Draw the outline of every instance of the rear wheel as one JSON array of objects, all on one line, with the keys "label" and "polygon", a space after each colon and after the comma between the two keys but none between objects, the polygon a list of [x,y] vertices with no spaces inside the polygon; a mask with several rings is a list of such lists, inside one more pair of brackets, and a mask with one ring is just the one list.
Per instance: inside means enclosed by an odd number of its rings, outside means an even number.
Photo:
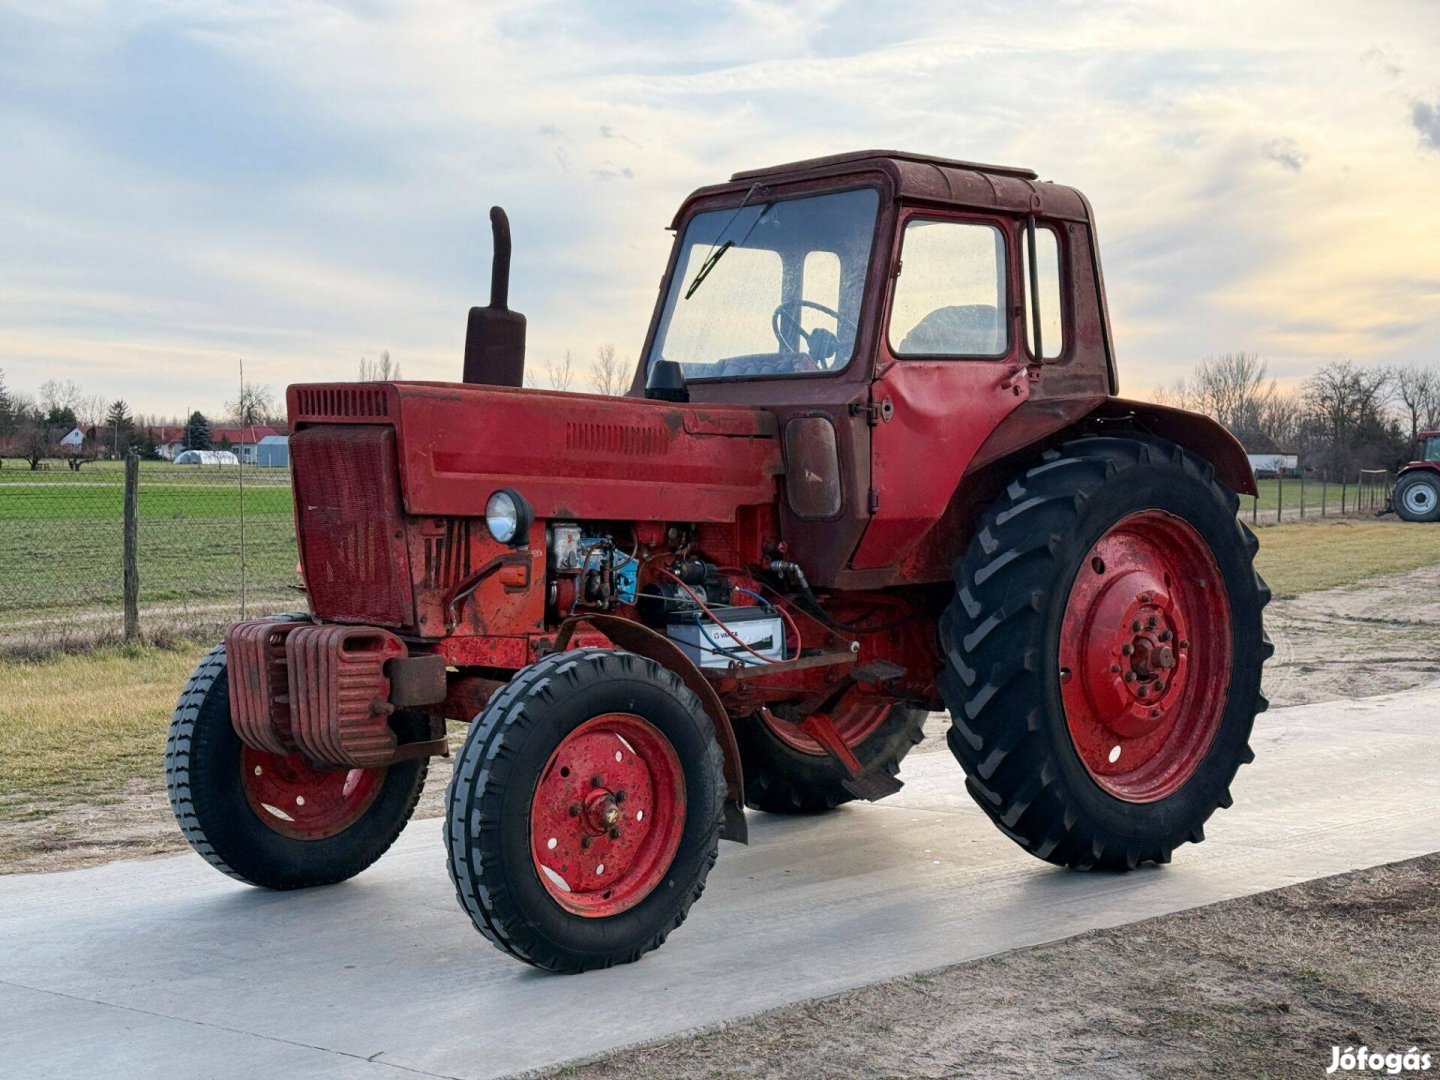
[{"label": "rear wheel", "polygon": [[213,866],[235,879],[271,889],[290,889],[336,883],[360,873],[388,849],[408,821],[423,789],[427,762],[414,761],[373,769],[319,767],[298,755],[283,756],[252,749],[241,742],[231,723],[225,650],[223,644],[212,651],[191,676],[173,713],[166,753],[167,786],[173,811],[189,844]]},{"label": "rear wheel", "polygon": [[[769,813],[809,813],[827,811],[856,797],[842,785],[848,774],[813,738],[763,711],[734,727],[742,758],[747,806]],[[907,752],[922,740],[926,710],[879,700],[863,702],[838,710],[829,718],[840,736],[855,755],[866,773],[879,768],[894,776]]]},{"label": "rear wheel", "polygon": [[1440,475],[1428,469],[1407,472],[1396,481],[1392,499],[1398,516],[1403,520],[1415,522],[1432,522],[1440,520]]},{"label": "rear wheel", "polygon": [[460,903],[482,934],[502,950],[530,964],[562,972],[577,972],[633,961],[663,943],[698,898],[717,855],[725,788],[721,753],[712,726],[699,701],[675,675],[649,659],[610,650],[580,649],[552,655],[519,672],[477,717],[457,761],[447,797],[447,859]]},{"label": "rear wheel", "polygon": [[1175,445],[1142,437],[1095,437],[1071,442],[1014,481],[982,517],[976,539],[956,567],[958,595],[942,621],[941,637],[948,661],[940,683],[954,720],[947,741],[966,770],[968,791],[1004,833],[1038,857],[1067,866],[1125,869],[1144,861],[1167,862],[1176,845],[1203,839],[1203,825],[1216,808],[1230,805],[1229,786],[1240,765],[1254,758],[1247,743],[1255,715],[1267,705],[1260,693],[1261,663],[1272,652],[1260,620],[1269,592],[1252,568],[1255,538],[1235,517],[1238,499],[1216,482],[1209,465]]}]

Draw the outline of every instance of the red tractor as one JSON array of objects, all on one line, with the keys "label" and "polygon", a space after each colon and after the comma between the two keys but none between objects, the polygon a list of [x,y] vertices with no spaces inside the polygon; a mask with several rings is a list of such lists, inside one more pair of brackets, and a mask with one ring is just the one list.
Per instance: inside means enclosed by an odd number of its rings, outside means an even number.
[{"label": "red tractor", "polygon": [[808,814],[896,792],[898,768],[934,709],[950,711],[948,742],[982,811],[1031,855],[1066,867],[1123,870],[1168,859],[1225,805],[1259,710],[1267,589],[1252,567],[1257,541],[1236,518],[1238,495],[1256,491],[1243,449],[1213,420],[1116,395],[1116,373],[1091,208],[1081,193],[1022,170],[890,152],[864,152],[746,172],[690,195],[674,220],[674,248],[630,393],[620,398],[522,388],[525,319],[506,308],[510,233],[498,208],[491,306],[471,310],[462,383],[296,384],[288,392],[297,533],[310,611],[235,625],[188,682],[175,712],[166,756],[171,803],[186,837],[215,868],[254,885],[284,890],[336,882],[363,871],[394,841],[417,803],[430,757],[447,755],[446,721],[471,722],[448,789],[445,846],[459,901],[483,935],[521,961],[567,973],[632,961],[661,944],[700,895],[722,839],[746,840],[746,810]]},{"label": "red tractor", "polygon": [[1440,520],[1440,432],[1422,432],[1416,437],[1418,460],[1411,461],[1398,472],[1391,495],[1391,505],[1398,517],[1406,521],[1432,522]]}]

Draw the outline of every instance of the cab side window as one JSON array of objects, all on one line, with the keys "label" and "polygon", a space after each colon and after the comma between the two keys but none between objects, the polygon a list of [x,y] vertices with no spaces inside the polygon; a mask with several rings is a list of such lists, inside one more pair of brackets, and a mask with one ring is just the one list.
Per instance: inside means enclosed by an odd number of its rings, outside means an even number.
[{"label": "cab side window", "polygon": [[1037,226],[1035,231],[1040,338],[1042,350],[1037,353],[1035,325],[1036,313],[1033,309],[1030,287],[1029,244],[1023,233],[1021,238],[1022,258],[1022,276],[1027,342],[1031,355],[1039,359],[1058,359],[1064,350],[1059,244],[1056,232],[1048,226]]},{"label": "cab side window", "polygon": [[989,224],[912,218],[905,227],[901,250],[901,271],[896,285],[890,321],[890,343],[895,355],[904,357],[999,357],[1009,351],[1009,331],[1005,239],[1001,230]]}]

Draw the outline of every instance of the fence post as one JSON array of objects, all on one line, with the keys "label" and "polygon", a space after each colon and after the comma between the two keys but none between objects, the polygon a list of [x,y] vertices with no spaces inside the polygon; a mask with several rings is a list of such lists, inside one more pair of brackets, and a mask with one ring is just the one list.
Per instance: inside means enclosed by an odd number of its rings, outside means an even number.
[{"label": "fence post", "polygon": [[1305,516],[1305,477],[1304,472],[1302,469],[1300,479],[1299,514],[1300,520],[1303,521]]},{"label": "fence post", "polygon": [[1281,524],[1283,520],[1283,469],[1277,471],[1276,477],[1277,487],[1277,498],[1276,525]]},{"label": "fence post", "polygon": [[138,637],[138,604],[139,584],[138,561],[138,521],[137,504],[139,472],[139,456],[132,450],[125,459],[122,556],[123,562],[123,633],[125,640],[130,641]]},{"label": "fence post", "polygon": [[1328,477],[1328,469],[1322,472],[1322,509],[1321,514],[1323,520],[1327,515]]},{"label": "fence post", "polygon": [[1340,513],[1342,517],[1346,514],[1347,480],[1346,475],[1342,470],[1342,483],[1341,502]]}]

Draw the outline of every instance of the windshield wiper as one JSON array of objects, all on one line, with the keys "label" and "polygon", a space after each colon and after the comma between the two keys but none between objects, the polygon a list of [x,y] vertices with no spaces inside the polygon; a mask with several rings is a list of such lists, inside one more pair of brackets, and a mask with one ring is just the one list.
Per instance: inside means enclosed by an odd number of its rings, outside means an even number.
[{"label": "windshield wiper", "polygon": [[[736,246],[734,240],[724,240],[706,259],[689,285],[682,298],[687,300],[691,297],[729,249]],[[760,188],[758,184],[751,188],[719,234],[717,240],[725,235],[748,203],[750,199]],[[764,219],[773,207],[774,203],[766,203],[739,242],[742,247],[756,226]]]}]

